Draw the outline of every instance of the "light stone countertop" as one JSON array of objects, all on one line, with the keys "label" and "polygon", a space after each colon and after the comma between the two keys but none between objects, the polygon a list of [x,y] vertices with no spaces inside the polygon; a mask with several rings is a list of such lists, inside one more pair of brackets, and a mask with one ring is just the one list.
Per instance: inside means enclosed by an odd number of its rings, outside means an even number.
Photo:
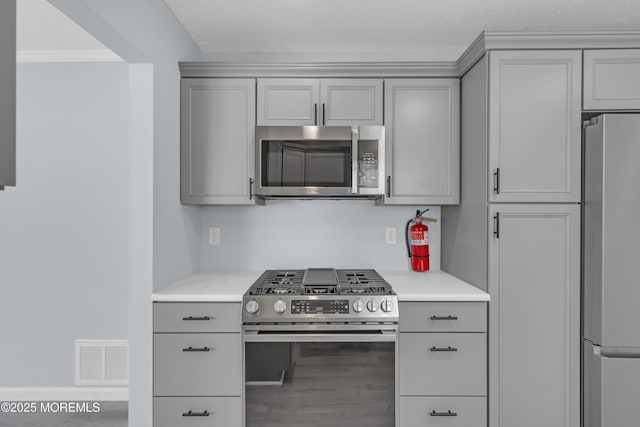
[{"label": "light stone countertop", "polygon": [[[157,302],[241,302],[244,293],[263,272],[236,271],[207,274],[194,274],[154,292],[151,299]],[[443,271],[432,271],[420,273],[409,271],[393,271],[377,270],[380,274],[392,287],[398,296],[399,301],[489,301],[489,294]]]}]

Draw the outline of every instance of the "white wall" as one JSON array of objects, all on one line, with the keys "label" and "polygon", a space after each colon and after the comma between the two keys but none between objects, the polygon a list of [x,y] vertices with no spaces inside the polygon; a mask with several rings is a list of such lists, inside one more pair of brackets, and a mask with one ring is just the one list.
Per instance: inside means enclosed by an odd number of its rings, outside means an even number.
[{"label": "white wall", "polygon": [[0,356],[0,387],[74,386],[74,339],[127,339],[128,269],[128,65],[121,63],[96,64],[20,64],[17,69],[17,147],[18,186],[7,188],[0,196],[0,323],[3,332]]},{"label": "white wall", "polygon": [[[407,270],[409,266],[404,237],[404,231],[407,220],[415,215],[416,209],[424,210],[428,207],[402,206],[375,206],[373,201],[343,200],[272,200],[264,206],[248,207],[202,207],[201,250],[201,271],[208,272],[223,269],[250,269],[326,267],[343,268],[371,268],[393,270]],[[440,269],[440,223],[429,223],[430,238],[431,270]],[[221,246],[210,246],[208,242],[208,228],[212,226],[221,226]],[[385,227],[395,227],[397,231],[397,245],[388,245],[384,243]],[[440,206],[434,206],[425,215],[440,220]]]}]

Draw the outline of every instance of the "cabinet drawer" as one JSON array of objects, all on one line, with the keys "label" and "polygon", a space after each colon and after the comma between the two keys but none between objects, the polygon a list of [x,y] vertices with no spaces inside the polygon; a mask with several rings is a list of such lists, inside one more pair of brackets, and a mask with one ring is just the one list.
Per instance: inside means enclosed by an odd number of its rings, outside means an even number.
[{"label": "cabinet drawer", "polygon": [[154,303],[154,332],[240,332],[241,328],[241,304],[237,303]]},{"label": "cabinet drawer", "polygon": [[426,396],[442,395],[455,396],[461,395],[470,396],[485,396],[487,390],[486,383],[487,379],[486,365],[487,361],[486,344],[486,334],[482,333],[400,333],[399,338],[399,387],[401,395]]},{"label": "cabinet drawer", "polygon": [[241,356],[241,335],[234,333],[224,334],[154,334],[154,396],[240,396],[242,383]]},{"label": "cabinet drawer", "polygon": [[400,313],[400,332],[486,332],[487,326],[487,322],[486,303],[482,302],[401,302],[399,311]]},{"label": "cabinet drawer", "polygon": [[[241,427],[242,413],[242,405],[240,397],[156,397],[154,400],[154,407],[153,412],[154,416],[153,427],[180,427],[184,426],[193,427]],[[204,414],[204,411],[210,415],[193,416],[193,414]],[[184,415],[189,413],[191,410],[192,416]]]},{"label": "cabinet drawer", "polygon": [[432,426],[463,427],[485,427],[487,423],[487,407],[486,398],[482,397],[399,397],[399,427],[428,427]]}]

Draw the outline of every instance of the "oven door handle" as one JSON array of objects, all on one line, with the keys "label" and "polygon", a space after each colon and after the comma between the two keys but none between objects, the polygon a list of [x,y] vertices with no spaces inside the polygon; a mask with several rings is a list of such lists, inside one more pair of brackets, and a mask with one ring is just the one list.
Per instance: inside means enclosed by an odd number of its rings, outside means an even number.
[{"label": "oven door handle", "polygon": [[261,333],[258,331],[244,331],[243,336],[244,342],[395,342],[397,339],[397,332],[382,330],[378,333],[359,333],[354,331],[353,333],[323,333],[319,332],[315,333]]}]

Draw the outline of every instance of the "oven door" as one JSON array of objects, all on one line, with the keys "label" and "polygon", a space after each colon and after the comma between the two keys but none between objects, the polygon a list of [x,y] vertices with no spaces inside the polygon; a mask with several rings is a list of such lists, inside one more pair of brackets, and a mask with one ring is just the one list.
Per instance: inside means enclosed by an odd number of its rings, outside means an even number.
[{"label": "oven door", "polygon": [[265,330],[244,332],[245,350],[245,415],[246,427],[297,427],[316,426],[329,427],[365,425],[369,427],[389,427],[395,425],[396,347],[397,332],[394,327],[365,330],[336,329],[332,330],[287,331]]}]

